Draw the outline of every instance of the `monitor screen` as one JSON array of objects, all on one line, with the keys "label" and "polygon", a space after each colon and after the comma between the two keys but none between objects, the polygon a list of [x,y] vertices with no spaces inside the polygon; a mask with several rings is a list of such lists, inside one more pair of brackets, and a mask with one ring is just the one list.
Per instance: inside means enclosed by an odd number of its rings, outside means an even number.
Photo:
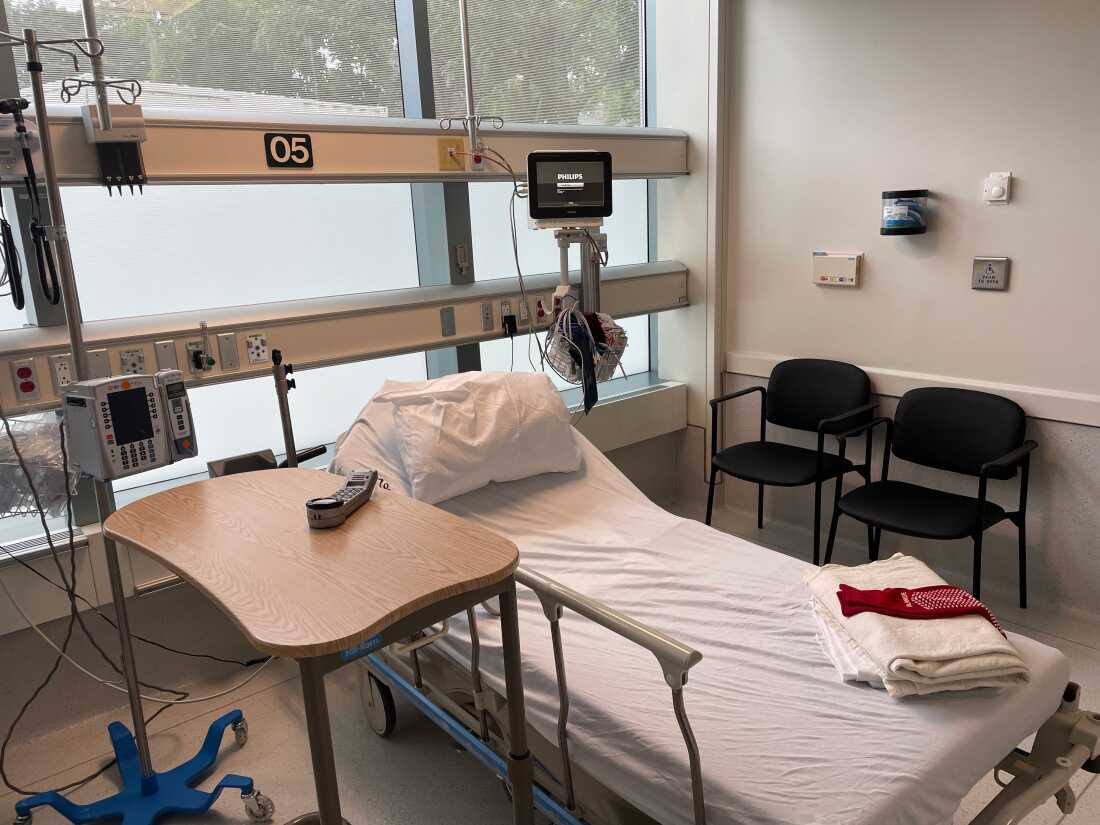
[{"label": "monitor screen", "polygon": [[535,219],[564,220],[572,217],[585,218],[601,218],[611,215],[611,157],[609,153],[588,151],[569,152],[532,152],[528,159],[528,171],[530,216]]},{"label": "monitor screen", "polygon": [[151,438],[153,437],[153,425],[144,387],[137,388],[110,393],[107,400],[112,420],[116,443],[120,445]]}]

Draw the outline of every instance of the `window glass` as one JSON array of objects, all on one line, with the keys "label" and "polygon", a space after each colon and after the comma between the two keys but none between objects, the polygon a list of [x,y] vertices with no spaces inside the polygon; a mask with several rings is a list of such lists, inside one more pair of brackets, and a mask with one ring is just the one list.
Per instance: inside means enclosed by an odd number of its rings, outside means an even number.
[{"label": "window glass", "polygon": [[[469,184],[475,279],[482,280],[516,276],[508,213],[512,184],[504,182]],[[613,213],[605,222],[602,230],[608,237],[609,266],[640,263],[648,261],[648,215],[647,184],[646,180],[614,180],[612,192]],[[558,248],[551,230],[535,230],[528,228],[527,201],[519,198],[514,201],[520,262],[524,275],[557,272],[559,268]],[[571,268],[579,268],[579,248],[575,244],[570,253]]]},{"label": "window glass", "polygon": [[[394,3],[335,0],[100,0],[96,3],[99,32],[106,48],[105,63],[110,77],[140,80],[143,105],[206,109],[290,110],[319,114],[353,113],[385,117],[403,117]],[[43,37],[84,36],[80,0],[7,0],[9,31],[18,32],[27,26],[39,30]],[[44,53],[45,79],[51,92],[59,91],[60,80],[73,70],[62,56]],[[21,89],[30,86],[22,62],[18,60]],[[89,70],[85,59],[80,70]]]},{"label": "window glass", "polygon": [[[544,371],[560,391],[574,386],[560,379],[548,366],[542,369],[538,349],[529,335],[521,334],[511,340],[504,338],[480,343],[482,369],[486,371],[512,371],[521,372]],[[649,371],[649,315],[615,319],[627,334],[628,346],[620,363],[624,371],[616,373],[630,375]],[[537,336],[540,343],[545,346],[546,332],[538,332]]]},{"label": "window glass", "polygon": [[[642,60],[640,0],[572,0],[550,4],[540,0],[469,0],[469,20],[475,95],[479,112],[515,122],[623,126],[642,126]],[[457,2],[453,0],[428,0],[429,21],[436,113],[440,117],[465,115],[464,78]]]},{"label": "window glass", "polygon": [[[10,288],[6,283],[0,290],[0,330],[16,329],[28,324],[26,309],[20,310],[15,309],[10,296]],[[28,294],[26,300],[31,300]]]},{"label": "window glass", "polygon": [[142,197],[110,197],[101,187],[67,187],[63,196],[78,290],[85,321],[418,286],[418,275],[409,184],[272,184],[268,185],[147,187]]},{"label": "window glass", "polygon": [[[266,377],[191,388],[189,394],[200,452],[197,457],[123,479],[115,483],[116,490],[134,489],[172,478],[206,472],[207,461],[270,448],[278,455],[284,452],[281,425],[273,382]],[[300,370],[295,373],[297,388],[289,394],[295,441],[299,450],[322,444],[330,444],[353,423],[353,419],[386,379],[425,380],[425,356],[415,353],[316,369]]]}]

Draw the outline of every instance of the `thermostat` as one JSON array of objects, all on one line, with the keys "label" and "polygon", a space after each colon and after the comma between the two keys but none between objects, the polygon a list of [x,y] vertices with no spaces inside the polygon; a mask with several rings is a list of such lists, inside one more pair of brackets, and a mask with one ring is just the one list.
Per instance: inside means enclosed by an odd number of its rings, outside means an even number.
[{"label": "thermostat", "polygon": [[813,280],[815,284],[830,286],[858,287],[862,257],[862,253],[854,252],[839,252],[813,251]]}]

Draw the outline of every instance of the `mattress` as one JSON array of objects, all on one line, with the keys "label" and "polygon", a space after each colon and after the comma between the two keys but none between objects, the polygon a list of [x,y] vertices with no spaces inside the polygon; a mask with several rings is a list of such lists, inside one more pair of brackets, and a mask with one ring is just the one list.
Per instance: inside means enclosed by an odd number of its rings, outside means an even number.
[{"label": "mattress", "polygon": [[[1016,689],[893,699],[868,687],[842,683],[821,648],[802,575],[808,564],[669,513],[652,503],[579,433],[585,459],[580,470],[489,486],[440,505],[511,538],[521,550],[521,563],[699,649],[704,658],[690,673],[684,701],[700,747],[708,823],[764,825],[938,825],[949,823],[963,795],[1056,710],[1070,670],[1061,652],[1014,633],[1009,635],[1033,673],[1030,684]],[[650,653],[567,610],[561,624],[570,697],[570,749],[574,762],[648,815],[667,825],[693,822],[687,754],[659,666]],[[558,702],[549,626],[533,591],[518,587],[527,717],[538,733],[555,742]],[[482,610],[478,619],[485,684],[503,694],[503,663],[498,622]],[[436,646],[468,668],[469,644],[464,614],[452,621],[450,635]]]}]

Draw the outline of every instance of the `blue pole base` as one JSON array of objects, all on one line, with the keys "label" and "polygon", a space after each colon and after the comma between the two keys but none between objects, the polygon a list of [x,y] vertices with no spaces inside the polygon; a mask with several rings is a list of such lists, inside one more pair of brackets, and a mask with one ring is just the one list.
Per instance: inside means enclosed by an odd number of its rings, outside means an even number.
[{"label": "blue pole base", "polygon": [[111,722],[108,729],[123,787],[117,794],[87,805],[78,804],[53,791],[29,797],[16,803],[16,814],[20,819],[29,817],[33,809],[43,806],[51,807],[75,825],[111,820],[122,820],[125,825],[150,825],[164,815],[172,813],[200,814],[207,811],[226,788],[240,789],[242,796],[254,793],[253,780],[247,777],[231,774],[225,776],[209,793],[197,790],[193,787],[209,775],[217,759],[222,737],[227,728],[244,720],[241,710],[233,710],[213,722],[198,753],[188,761],[171,770],[148,777],[142,777],[136,743],[129,729],[119,721]]}]

